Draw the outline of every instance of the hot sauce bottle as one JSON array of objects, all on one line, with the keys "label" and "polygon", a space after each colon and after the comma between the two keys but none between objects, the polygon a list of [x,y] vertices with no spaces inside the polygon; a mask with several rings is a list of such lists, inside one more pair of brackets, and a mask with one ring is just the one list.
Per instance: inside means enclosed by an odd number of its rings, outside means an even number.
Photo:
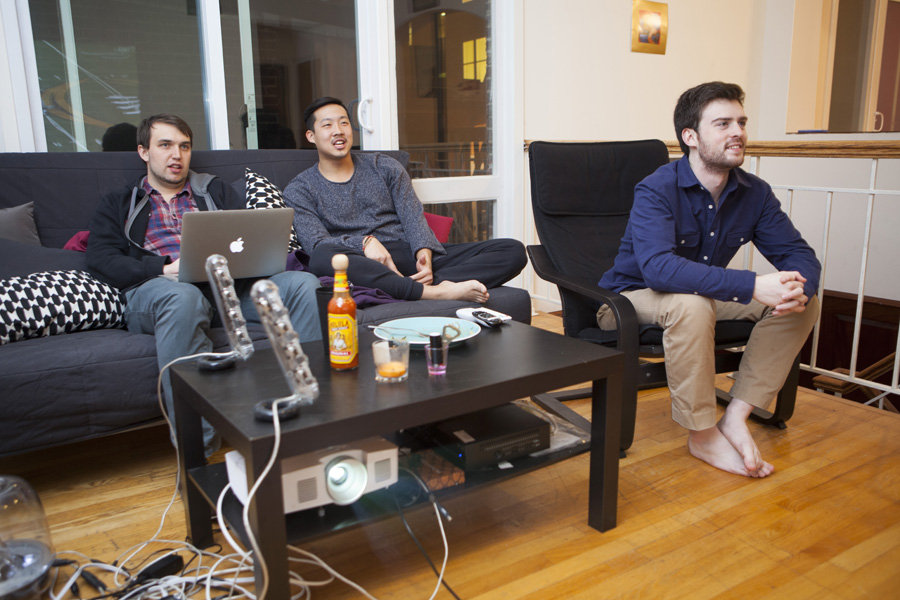
[{"label": "hot sauce bottle", "polygon": [[349,293],[347,277],[348,259],[345,254],[335,254],[332,259],[332,266],[334,270],[334,293],[327,307],[330,365],[335,370],[347,370],[356,368],[358,364],[358,338],[356,314],[356,304]]}]

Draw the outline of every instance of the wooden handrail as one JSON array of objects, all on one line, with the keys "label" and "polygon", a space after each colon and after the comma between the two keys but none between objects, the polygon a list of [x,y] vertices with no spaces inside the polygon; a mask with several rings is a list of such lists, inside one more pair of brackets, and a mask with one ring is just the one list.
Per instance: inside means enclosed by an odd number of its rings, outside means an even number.
[{"label": "wooden handrail", "polygon": [[[895,158],[900,158],[900,140],[890,140],[886,141],[811,141],[805,142],[783,141],[767,141],[749,142],[747,146],[747,154],[751,156],[808,157],[829,158],[876,158],[880,159]],[[681,155],[681,151],[677,142],[673,140],[666,140],[666,145],[671,156]],[[525,151],[527,151],[532,140],[525,140]],[[553,140],[557,141],[580,141],[578,140]],[[579,140],[588,142],[597,140]]]}]

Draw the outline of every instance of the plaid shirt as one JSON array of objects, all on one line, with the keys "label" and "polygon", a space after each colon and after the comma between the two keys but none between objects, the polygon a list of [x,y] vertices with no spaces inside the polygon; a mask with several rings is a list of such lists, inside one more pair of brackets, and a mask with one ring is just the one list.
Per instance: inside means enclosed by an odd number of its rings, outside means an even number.
[{"label": "plaid shirt", "polygon": [[178,259],[180,255],[180,245],[182,225],[182,215],[187,212],[197,211],[197,207],[189,183],[186,183],[184,189],[176,195],[171,202],[167,202],[160,193],[151,186],[145,177],[142,183],[142,188],[148,195],[151,205],[151,213],[148,223],[143,248],[162,256],[168,256],[173,261]]}]

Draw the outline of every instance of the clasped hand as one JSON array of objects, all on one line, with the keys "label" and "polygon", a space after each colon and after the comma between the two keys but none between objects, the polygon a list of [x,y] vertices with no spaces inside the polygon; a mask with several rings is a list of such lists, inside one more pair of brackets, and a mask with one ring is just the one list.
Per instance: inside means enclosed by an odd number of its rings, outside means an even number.
[{"label": "clasped hand", "polygon": [[773,314],[777,316],[793,312],[803,312],[809,299],[804,293],[803,284],[807,281],[798,271],[783,271],[762,275],[757,275],[753,295],[754,299],[764,304],[774,308]]}]

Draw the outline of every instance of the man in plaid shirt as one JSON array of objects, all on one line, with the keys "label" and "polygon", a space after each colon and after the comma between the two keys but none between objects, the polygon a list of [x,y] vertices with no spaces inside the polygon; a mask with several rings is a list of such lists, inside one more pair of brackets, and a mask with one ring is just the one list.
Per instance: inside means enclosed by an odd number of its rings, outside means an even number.
[{"label": "man in plaid shirt", "polygon": [[[125,318],[129,331],[155,334],[159,369],[181,356],[213,351],[213,344],[207,334],[215,311],[207,284],[197,285],[178,281],[182,215],[187,212],[201,210],[244,209],[246,203],[230,186],[214,176],[190,171],[192,131],[184,120],[174,115],[162,114],[144,119],[137,131],[138,153],[147,165],[147,174],[126,188],[103,198],[91,222],[86,264],[96,276],[123,291],[126,301]],[[277,286],[301,342],[321,339],[315,293],[319,281],[309,273],[292,271],[275,274],[270,278]],[[260,322],[249,295],[250,281],[238,281],[236,285],[241,301],[241,309],[248,322]],[[218,439],[213,429],[204,421],[204,439],[208,453],[218,448]],[[173,414],[171,385],[167,374],[164,378],[164,390],[169,415]]]}]

